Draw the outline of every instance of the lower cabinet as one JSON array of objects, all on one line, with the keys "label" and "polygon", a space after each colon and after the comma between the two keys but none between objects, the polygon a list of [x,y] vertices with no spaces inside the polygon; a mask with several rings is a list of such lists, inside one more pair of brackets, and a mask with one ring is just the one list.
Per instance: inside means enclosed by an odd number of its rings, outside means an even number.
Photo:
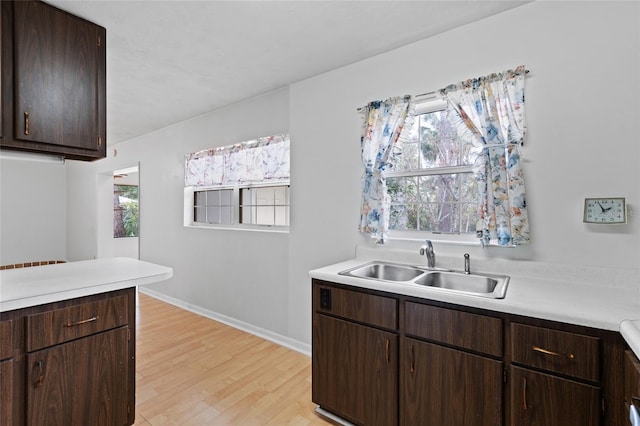
[{"label": "lower cabinet", "polygon": [[596,426],[601,424],[600,395],[601,389],[597,387],[563,378],[518,367],[512,365],[511,370],[511,424],[521,426]]},{"label": "lower cabinet", "polygon": [[314,320],[313,363],[313,398],[316,403],[350,421],[365,425],[397,425],[397,381],[398,359],[397,354],[398,338],[396,334],[322,315],[318,315]]},{"label": "lower cabinet", "polygon": [[0,426],[9,426],[13,424],[13,394],[12,390],[14,386],[14,371],[15,365],[13,359],[13,337],[14,333],[13,320],[8,320],[4,321],[0,321]]},{"label": "lower cabinet", "polygon": [[128,348],[127,327],[122,327],[117,329],[105,332],[28,354],[27,359],[27,424],[34,425],[48,424],[65,425],[127,425],[127,391],[128,367]]},{"label": "lower cabinet", "polygon": [[84,426],[123,426],[133,424],[135,419],[135,288],[121,290],[9,311],[0,313],[0,384],[0,426],[47,425]]},{"label": "lower cabinet", "polygon": [[626,418],[630,418],[630,410],[634,409],[640,414],[640,360],[630,351],[626,351],[625,356],[625,386],[624,397]]},{"label": "lower cabinet", "polygon": [[404,338],[401,347],[401,376],[400,425],[465,426],[469,425],[488,426],[501,426],[503,422],[503,391],[503,362],[430,343],[423,342],[409,338]]},{"label": "lower cabinet", "polygon": [[[397,294],[376,291],[313,279],[312,400],[322,408],[357,425],[486,426],[620,426],[627,424],[630,403],[640,404],[635,379],[627,385],[625,416],[625,345],[619,333],[420,299]],[[628,358],[626,368],[635,370],[635,359]]]},{"label": "lower cabinet", "polygon": [[13,425],[13,393],[9,390],[13,389],[14,384],[13,377],[14,362],[11,360],[0,361],[0,390],[1,388],[0,397],[0,426],[8,426]]}]

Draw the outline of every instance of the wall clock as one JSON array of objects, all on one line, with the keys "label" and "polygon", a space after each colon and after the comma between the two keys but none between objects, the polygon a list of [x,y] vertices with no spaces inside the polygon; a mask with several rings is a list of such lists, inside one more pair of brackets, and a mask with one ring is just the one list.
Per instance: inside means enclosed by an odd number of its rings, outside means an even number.
[{"label": "wall clock", "polygon": [[624,197],[619,197],[615,198],[585,198],[584,205],[584,209],[583,222],[587,223],[602,224],[623,224],[627,222],[626,215],[626,205]]}]

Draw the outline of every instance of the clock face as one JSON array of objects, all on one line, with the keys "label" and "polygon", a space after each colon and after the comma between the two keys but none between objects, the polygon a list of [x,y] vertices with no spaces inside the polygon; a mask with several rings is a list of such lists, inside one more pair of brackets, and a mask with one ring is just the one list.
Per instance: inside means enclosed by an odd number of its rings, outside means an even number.
[{"label": "clock face", "polygon": [[610,224],[615,224],[626,223],[626,213],[625,198],[585,198],[583,221],[587,223]]}]

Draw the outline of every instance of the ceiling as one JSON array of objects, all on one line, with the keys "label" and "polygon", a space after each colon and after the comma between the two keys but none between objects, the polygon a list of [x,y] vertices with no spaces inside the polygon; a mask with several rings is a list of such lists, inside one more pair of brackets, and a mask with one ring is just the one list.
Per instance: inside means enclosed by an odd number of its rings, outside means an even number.
[{"label": "ceiling", "polygon": [[46,0],[52,4],[107,28],[107,122],[108,142],[112,145],[228,105],[361,60],[518,6],[527,1],[415,1],[321,1],[200,1]]}]

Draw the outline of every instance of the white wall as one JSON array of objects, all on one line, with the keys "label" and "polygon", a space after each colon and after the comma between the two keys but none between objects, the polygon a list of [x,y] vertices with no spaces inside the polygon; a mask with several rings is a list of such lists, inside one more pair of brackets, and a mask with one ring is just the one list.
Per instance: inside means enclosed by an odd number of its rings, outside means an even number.
[{"label": "white wall", "polygon": [[[110,148],[108,158],[92,164],[69,163],[69,205],[95,205],[95,177],[140,161],[140,259],[168,266],[174,268],[174,278],[149,287],[151,289],[182,301],[265,329],[283,335],[287,335],[288,283],[288,235],[280,233],[263,233],[243,231],[183,228],[184,155],[192,152],[288,131],[289,89],[282,89],[178,124],[116,145],[117,157]],[[69,255],[76,259],[91,258],[96,252],[95,216],[73,213],[77,210],[70,209]]]},{"label": "white wall", "polygon": [[[310,284],[308,270],[354,256],[355,245],[367,242],[357,233],[360,193],[360,118],[355,109],[374,99],[427,92],[467,78],[524,65],[532,71],[527,78],[528,141],[524,152],[533,243],[523,248],[482,250],[435,244],[437,253],[457,256],[468,250],[473,257],[523,259],[533,262],[610,267],[637,267],[640,260],[640,224],[636,214],[627,225],[615,227],[586,226],[581,222],[583,198],[593,196],[625,196],[631,209],[640,212],[639,124],[640,62],[639,4],[635,2],[534,2],[473,24],[295,84],[289,87],[117,145],[118,155],[94,164],[70,164],[68,179],[70,258],[90,258],[95,251],[93,216],[78,207],[94,206],[95,174],[141,161],[141,259],[174,267],[174,278],[154,287],[162,293],[308,343],[311,335]],[[192,229],[182,227],[183,154],[215,145],[223,145],[290,129],[292,144],[291,224],[290,235]],[[387,247],[417,248],[419,243],[392,243]]]},{"label": "white wall", "polygon": [[[360,123],[356,109],[370,101],[398,95],[428,92],[462,80],[525,64],[531,71],[526,81],[528,140],[524,149],[529,211],[533,242],[524,248],[482,250],[435,244],[436,253],[457,256],[469,251],[473,257],[507,258],[575,265],[636,268],[640,263],[640,217],[636,216],[625,226],[587,226],[582,223],[583,198],[594,196],[625,196],[632,210],[640,211],[640,144],[638,140],[640,115],[639,6],[638,2],[535,2],[437,36],[319,76],[291,86],[292,190],[294,205],[290,243],[290,336],[307,341],[310,335],[310,291],[307,270],[351,256],[355,244],[369,242],[356,234],[360,195],[359,137]],[[386,247],[418,249],[420,243],[396,243]]]},{"label": "white wall", "polygon": [[64,165],[21,160],[0,159],[0,265],[48,260],[63,260],[67,259],[66,240],[67,229],[66,224],[67,203],[66,194],[66,170]]}]

